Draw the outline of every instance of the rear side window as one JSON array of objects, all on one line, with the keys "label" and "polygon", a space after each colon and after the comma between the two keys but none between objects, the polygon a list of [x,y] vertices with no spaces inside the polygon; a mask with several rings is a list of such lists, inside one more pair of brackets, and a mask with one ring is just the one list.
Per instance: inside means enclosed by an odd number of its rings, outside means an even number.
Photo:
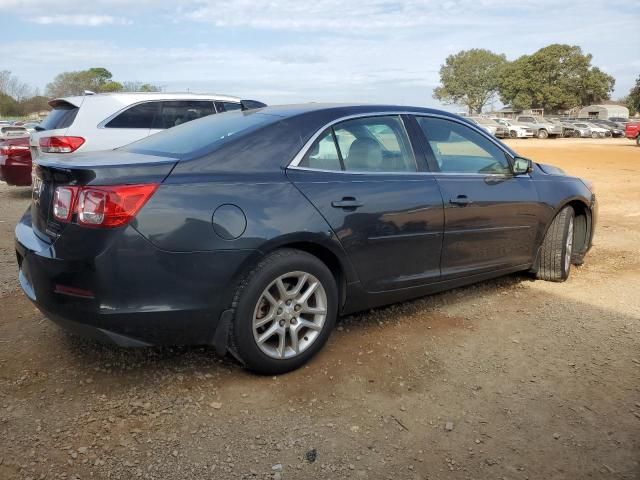
[{"label": "rear side window", "polygon": [[166,129],[216,113],[212,101],[165,101],[158,102],[160,106],[151,128],[156,129]]},{"label": "rear side window", "polygon": [[282,117],[251,111],[230,112],[226,115],[212,115],[154,134],[120,149],[130,152],[179,158],[206,153],[234,139],[239,138],[267,125],[280,121]]},{"label": "rear side window", "polygon": [[307,152],[302,160],[298,165],[302,167],[324,170],[342,170],[339,154],[337,148],[333,131],[330,127],[318,137],[318,138]]},{"label": "rear side window", "polygon": [[241,104],[239,103],[230,102],[216,101],[216,106],[220,112],[227,112],[232,111],[241,110]]},{"label": "rear side window", "polygon": [[79,109],[75,106],[66,102],[62,102],[55,105],[53,109],[43,121],[40,125],[41,128],[45,130],[61,129],[70,127],[75,119]]},{"label": "rear side window", "polygon": [[119,114],[105,125],[105,128],[133,128],[148,129],[152,128],[155,116],[159,109],[160,102],[145,102],[133,106]]}]

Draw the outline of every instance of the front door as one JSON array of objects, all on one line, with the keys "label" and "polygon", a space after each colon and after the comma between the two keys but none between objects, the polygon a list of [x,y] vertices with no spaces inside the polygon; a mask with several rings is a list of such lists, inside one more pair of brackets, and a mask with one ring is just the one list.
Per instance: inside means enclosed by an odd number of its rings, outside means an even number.
[{"label": "front door", "polygon": [[444,202],[445,228],[441,269],[443,279],[458,277],[527,264],[533,261],[536,237],[539,227],[540,210],[545,207],[539,202],[534,183],[528,174],[514,176],[506,153],[494,142],[465,124],[454,120],[426,116],[416,118],[426,138],[434,175],[441,190]]},{"label": "front door", "polygon": [[377,292],[420,285],[438,280],[443,228],[443,210],[440,192],[433,176],[419,171],[401,116],[375,116],[350,120],[337,124],[323,132],[296,167],[289,167],[287,175],[322,214],[340,240],[354,266],[364,289],[370,292]]}]

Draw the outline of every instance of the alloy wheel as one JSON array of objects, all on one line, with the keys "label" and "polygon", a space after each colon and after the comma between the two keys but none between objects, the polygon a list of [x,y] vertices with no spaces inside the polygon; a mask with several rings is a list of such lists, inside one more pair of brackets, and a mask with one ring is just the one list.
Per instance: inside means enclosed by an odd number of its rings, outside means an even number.
[{"label": "alloy wheel", "polygon": [[315,342],[323,328],[327,315],[327,294],[322,284],[316,277],[309,273],[301,271],[295,271],[281,275],[269,284],[263,291],[254,309],[253,322],[253,334],[255,342],[262,352],[272,358],[279,359],[293,358],[306,350]]},{"label": "alloy wheel", "polygon": [[570,218],[567,234],[564,263],[565,271],[568,272],[571,264],[572,252],[573,240],[574,226],[574,222],[573,218]]}]

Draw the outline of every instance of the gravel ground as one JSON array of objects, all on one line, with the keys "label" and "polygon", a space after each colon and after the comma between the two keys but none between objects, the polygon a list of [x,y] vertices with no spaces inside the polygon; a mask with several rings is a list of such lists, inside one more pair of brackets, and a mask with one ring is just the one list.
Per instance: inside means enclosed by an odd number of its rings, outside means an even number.
[{"label": "gravel ground", "polygon": [[204,348],[122,350],[75,338],[46,320],[16,289],[12,226],[28,203],[28,191],[0,186],[0,478],[223,479],[391,478],[396,479],[640,479],[640,359],[640,150],[625,140],[584,141],[559,139],[511,141],[521,154],[562,167],[568,171],[596,181],[601,217],[595,245],[583,267],[574,270],[569,281],[561,284],[533,281],[525,275],[515,275],[342,319],[324,351],[305,368],[281,377],[256,377]]}]

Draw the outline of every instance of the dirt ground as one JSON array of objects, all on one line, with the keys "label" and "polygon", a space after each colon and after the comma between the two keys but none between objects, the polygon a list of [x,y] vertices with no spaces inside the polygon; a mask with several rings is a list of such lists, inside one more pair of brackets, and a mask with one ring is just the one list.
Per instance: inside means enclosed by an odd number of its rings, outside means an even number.
[{"label": "dirt ground", "polygon": [[343,319],[324,350],[306,368],[280,377],[257,377],[204,348],[123,350],[75,338],[48,321],[17,290],[12,227],[29,201],[28,189],[0,188],[0,478],[223,479],[231,478],[292,479],[326,478],[459,479],[639,479],[640,470],[640,149],[627,140],[557,140],[510,141],[520,153],[596,182],[601,214],[595,245],[583,267],[575,269],[566,284],[545,283],[519,274]]}]

